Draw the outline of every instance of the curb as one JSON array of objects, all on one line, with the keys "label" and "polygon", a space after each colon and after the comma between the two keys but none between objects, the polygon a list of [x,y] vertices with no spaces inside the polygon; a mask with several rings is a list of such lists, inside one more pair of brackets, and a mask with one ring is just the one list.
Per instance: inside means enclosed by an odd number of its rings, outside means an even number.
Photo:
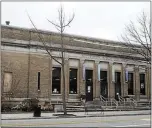
[{"label": "curb", "polygon": [[[130,111],[128,112],[137,111],[135,112],[140,111],[151,111],[151,109],[147,109],[137,110],[110,110],[106,109],[108,110],[104,110],[104,112],[110,112],[117,111],[115,112],[119,111],[117,112],[122,111],[126,111],[124,112]],[[33,113],[33,111],[31,112],[8,112],[4,113],[6,112],[1,112],[1,114],[26,114]],[[84,112],[84,110],[80,111],[69,111],[70,113],[75,112],[75,113],[80,112]],[[49,112],[51,111],[41,111],[44,113],[54,113],[54,111]],[[62,111],[57,111],[60,112],[64,112]]]},{"label": "curb", "polygon": [[111,115],[92,115],[80,116],[76,116],[62,117],[57,117],[59,116],[55,117],[57,116],[49,117],[36,117],[30,118],[32,117],[28,118],[20,118],[12,119],[14,118],[10,119],[12,118],[8,119],[0,119],[3,120],[23,120],[36,119],[50,119],[63,118],[82,118],[87,117],[85,118],[90,117],[105,117],[118,116],[131,116],[136,115],[134,116],[141,115],[151,115],[151,113],[143,113],[139,114],[125,114]]}]

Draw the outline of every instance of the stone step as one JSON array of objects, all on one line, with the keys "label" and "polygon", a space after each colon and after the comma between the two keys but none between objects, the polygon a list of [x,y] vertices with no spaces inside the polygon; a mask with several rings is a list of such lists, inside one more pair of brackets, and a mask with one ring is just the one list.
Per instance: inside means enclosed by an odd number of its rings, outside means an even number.
[{"label": "stone step", "polygon": [[[108,108],[106,109],[89,109],[89,111],[120,111],[125,110],[126,111],[139,110],[151,110],[148,108],[120,108],[114,109],[110,108],[112,109]],[[67,112],[85,112],[85,110],[83,109],[67,109]]]}]

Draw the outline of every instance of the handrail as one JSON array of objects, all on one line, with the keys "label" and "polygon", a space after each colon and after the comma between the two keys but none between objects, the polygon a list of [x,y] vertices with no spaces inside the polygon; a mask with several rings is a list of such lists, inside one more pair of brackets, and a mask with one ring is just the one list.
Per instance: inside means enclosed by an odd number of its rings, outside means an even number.
[{"label": "handrail", "polygon": [[107,99],[101,95],[100,94],[100,99],[105,106],[107,106]]},{"label": "handrail", "polygon": [[118,98],[119,96],[119,102],[122,102],[125,107],[125,99],[119,95]]},{"label": "handrail", "polygon": [[137,101],[130,97],[129,100],[133,102],[132,103],[135,105],[133,106],[137,106]]},{"label": "handrail", "polygon": [[106,98],[101,95],[100,94],[100,99],[106,101]]},{"label": "handrail", "polygon": [[107,103],[109,100],[112,107],[113,103],[116,105],[116,109],[118,106],[118,102],[113,98],[106,98],[101,95],[100,94],[100,99],[107,107]]},{"label": "handrail", "polygon": [[120,101],[124,102],[125,100],[123,97],[119,96],[119,101]]},{"label": "handrail", "polygon": [[111,98],[110,102],[111,100],[111,107],[112,105],[112,101],[116,106],[117,108],[118,106],[118,102],[113,98]]}]

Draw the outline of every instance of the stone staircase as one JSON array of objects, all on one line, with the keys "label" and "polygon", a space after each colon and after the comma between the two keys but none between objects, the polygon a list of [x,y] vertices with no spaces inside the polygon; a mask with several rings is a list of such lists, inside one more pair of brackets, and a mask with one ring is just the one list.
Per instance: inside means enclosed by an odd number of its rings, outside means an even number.
[{"label": "stone staircase", "polygon": [[[119,111],[126,110],[124,111],[139,110],[150,110],[151,108],[151,102],[147,101],[138,101],[138,102],[133,99],[131,99],[127,101],[126,101],[123,99],[119,100],[121,101],[117,101],[114,99],[109,99],[107,100],[101,101],[103,105],[102,107],[104,111]],[[80,101],[78,102],[73,103],[71,102],[72,103],[67,103],[67,111],[70,112],[81,112],[79,111],[83,112],[86,110],[84,110],[84,106],[83,104],[82,106]],[[101,111],[101,109],[96,109],[98,110],[93,110],[96,111]]]},{"label": "stone staircase", "polygon": [[150,110],[151,108],[151,101],[138,101],[137,104],[136,109],[145,110]]}]

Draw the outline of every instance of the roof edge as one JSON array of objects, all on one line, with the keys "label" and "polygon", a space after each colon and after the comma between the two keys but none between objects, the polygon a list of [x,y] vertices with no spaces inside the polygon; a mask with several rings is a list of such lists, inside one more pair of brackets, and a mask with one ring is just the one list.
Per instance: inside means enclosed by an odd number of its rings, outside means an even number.
[{"label": "roof edge", "polygon": [[[63,35],[70,37],[73,37],[74,39],[74,37],[79,39],[93,41],[106,42],[104,43],[108,42],[106,43],[117,44],[125,44],[125,42],[116,41],[104,39],[92,37],[78,35],[65,33]],[[37,30],[36,30],[33,28],[28,28],[16,26],[8,25],[1,25],[1,28],[10,28],[14,29],[23,30],[37,32]],[[46,30],[38,29],[38,32],[44,33],[47,34],[55,34],[60,35],[60,33],[52,31]]]}]

